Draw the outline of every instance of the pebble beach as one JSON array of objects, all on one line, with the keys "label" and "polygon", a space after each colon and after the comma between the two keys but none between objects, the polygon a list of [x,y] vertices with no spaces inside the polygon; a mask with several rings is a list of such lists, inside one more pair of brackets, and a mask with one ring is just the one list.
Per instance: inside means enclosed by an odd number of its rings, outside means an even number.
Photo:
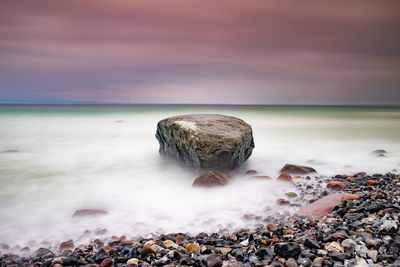
[{"label": "pebble beach", "polygon": [[[396,173],[376,174],[357,173],[353,175],[337,175],[333,177],[307,176],[292,178],[300,194],[288,192],[286,201],[281,201],[278,205],[299,207],[299,211],[292,215],[288,215],[283,212],[276,216],[263,217],[252,214],[245,214],[244,219],[257,221],[256,227],[227,233],[224,229],[214,233],[200,233],[196,235],[185,233],[154,234],[137,239],[131,239],[127,236],[113,237],[108,241],[96,239],[88,244],[75,244],[72,240],[61,243],[59,250],[54,251],[47,248],[41,248],[32,252],[27,248],[22,248],[19,254],[7,253],[8,248],[6,244],[1,244],[0,265],[5,266],[157,266],[283,266],[289,267],[304,266],[400,266],[400,232],[399,227],[400,205],[400,175]],[[307,216],[301,216],[305,206]],[[305,183],[300,180],[310,181],[311,186]],[[323,199],[330,199],[327,204]]]}]

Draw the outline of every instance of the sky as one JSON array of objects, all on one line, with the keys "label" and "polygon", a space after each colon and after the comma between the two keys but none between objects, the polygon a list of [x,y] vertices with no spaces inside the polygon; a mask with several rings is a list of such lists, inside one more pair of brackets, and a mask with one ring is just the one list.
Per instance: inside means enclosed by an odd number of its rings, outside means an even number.
[{"label": "sky", "polygon": [[0,103],[48,103],[99,102],[134,103],[261,104],[378,104],[400,105],[400,0],[374,1],[366,0],[340,1],[220,0],[46,0],[6,0],[0,2]]}]

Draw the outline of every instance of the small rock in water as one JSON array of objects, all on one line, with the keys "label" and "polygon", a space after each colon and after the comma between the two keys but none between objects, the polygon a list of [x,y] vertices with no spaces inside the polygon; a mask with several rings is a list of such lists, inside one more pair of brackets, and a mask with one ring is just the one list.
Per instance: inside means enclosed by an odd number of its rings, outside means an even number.
[{"label": "small rock in water", "polygon": [[294,192],[289,192],[285,194],[287,195],[286,196],[290,198],[296,197],[298,195]]},{"label": "small rock in water", "polygon": [[70,241],[68,241],[61,243],[59,249],[60,251],[67,250],[73,250],[74,248],[74,244],[71,239]]},{"label": "small rock in water", "polygon": [[198,176],[193,183],[193,186],[202,187],[211,187],[225,185],[229,182],[232,178],[229,174],[216,171],[205,171]]},{"label": "small rock in water", "polygon": [[279,198],[276,202],[276,204],[280,206],[285,205],[289,205],[291,204],[290,201],[286,200],[282,198]]},{"label": "small rock in water", "polygon": [[388,151],[386,151],[382,149],[379,149],[375,150],[371,153],[374,154],[378,157],[385,157],[387,152]]},{"label": "small rock in water", "polygon": [[277,180],[282,181],[288,182],[292,182],[293,180],[291,176],[285,173],[282,173],[282,174],[278,176]]},{"label": "small rock in water", "polygon": [[306,174],[316,172],[316,170],[315,169],[311,167],[298,165],[291,164],[287,164],[281,169],[281,173],[296,174]]},{"label": "small rock in water", "polygon": [[10,149],[8,150],[2,151],[2,153],[17,153],[18,151],[19,150]]},{"label": "small rock in water", "polygon": [[73,215],[73,217],[91,216],[105,215],[109,213],[105,210],[99,209],[79,209],[81,210],[76,210]]},{"label": "small rock in water", "polygon": [[245,174],[252,175],[256,175],[258,172],[255,170],[249,170],[245,172],[247,173]]},{"label": "small rock in water", "polygon": [[334,182],[330,182],[327,184],[327,188],[334,190],[341,190],[346,188],[346,185],[342,182],[336,181],[332,181]]}]

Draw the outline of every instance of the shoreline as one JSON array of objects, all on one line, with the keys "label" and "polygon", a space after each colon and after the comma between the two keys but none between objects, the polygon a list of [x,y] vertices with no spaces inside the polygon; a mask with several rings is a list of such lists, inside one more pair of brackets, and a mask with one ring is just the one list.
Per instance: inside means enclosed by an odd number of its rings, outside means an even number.
[{"label": "shoreline", "polygon": [[[195,236],[181,233],[162,235],[155,235],[151,238],[144,238],[140,240],[128,240],[123,236],[106,243],[101,240],[94,240],[88,244],[76,247],[72,242],[63,242],[59,251],[41,248],[30,255],[8,253],[6,249],[0,247],[0,266],[76,266],[80,265],[93,266],[203,266],[284,266],[288,267],[303,266],[400,266],[400,232],[398,223],[400,212],[400,176],[392,173],[368,175],[362,172],[352,176],[340,175],[329,178],[321,176],[315,176],[317,183],[316,188],[302,187],[300,183],[296,185],[301,193],[299,197],[315,192],[315,198],[319,199],[339,193],[347,193],[357,197],[341,200],[339,206],[333,206],[331,211],[325,215],[312,218],[295,215],[278,220],[260,221],[255,229],[244,229],[227,233],[201,233]],[[250,214],[244,214],[249,221],[260,219]],[[318,185],[328,183],[328,188]],[[288,205],[281,201],[280,205]]]}]

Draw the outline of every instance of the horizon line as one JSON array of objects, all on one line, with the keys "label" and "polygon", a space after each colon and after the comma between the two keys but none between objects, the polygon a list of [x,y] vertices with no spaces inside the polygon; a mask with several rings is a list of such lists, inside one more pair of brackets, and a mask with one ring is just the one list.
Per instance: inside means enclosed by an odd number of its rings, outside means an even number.
[{"label": "horizon line", "polygon": [[47,102],[0,102],[0,105],[161,105],[173,105],[190,106],[188,105],[195,106],[361,106],[373,106],[377,107],[381,106],[390,107],[396,106],[394,107],[400,106],[400,102],[399,104],[250,104],[228,103],[164,103],[152,102],[148,103],[136,102],[93,102],[89,101],[87,102],[73,101]]}]

